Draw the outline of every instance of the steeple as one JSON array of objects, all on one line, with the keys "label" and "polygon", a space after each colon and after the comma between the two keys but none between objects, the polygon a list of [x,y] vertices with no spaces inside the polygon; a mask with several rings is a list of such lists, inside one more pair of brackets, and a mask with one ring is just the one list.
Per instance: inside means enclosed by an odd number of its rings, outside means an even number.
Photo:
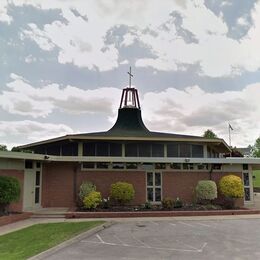
[{"label": "steeple", "polygon": [[119,108],[118,113],[117,121],[114,125],[108,132],[120,135],[141,135],[149,132],[149,131],[144,124],[142,119],[141,112],[140,104],[137,89],[131,86],[131,79],[133,75],[131,71],[131,66],[129,72],[127,72],[129,75],[129,86],[123,89]]},{"label": "steeple", "polygon": [[129,75],[129,86],[123,89],[123,90],[120,103],[120,109],[125,107],[129,107],[136,108],[140,109],[140,104],[138,94],[138,92],[136,88],[131,87],[131,79],[133,76],[133,75],[131,71],[131,66],[129,72],[127,72]]}]

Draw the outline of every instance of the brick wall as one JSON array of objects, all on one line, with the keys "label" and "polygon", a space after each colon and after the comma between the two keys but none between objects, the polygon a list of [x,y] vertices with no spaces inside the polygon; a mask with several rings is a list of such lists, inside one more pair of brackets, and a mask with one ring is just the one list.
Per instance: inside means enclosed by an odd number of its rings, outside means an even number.
[{"label": "brick wall", "polygon": [[135,192],[135,198],[132,203],[132,204],[136,205],[144,203],[146,200],[146,177],[144,171],[133,171],[129,172],[117,171],[80,171],[77,176],[77,186],[78,188],[83,181],[89,181],[95,184],[98,192],[99,190],[104,198],[108,197],[111,184],[116,183],[114,182],[122,181],[130,183],[134,186]]},{"label": "brick wall", "polygon": [[[189,203],[193,202],[195,199],[195,195],[194,190],[199,180],[209,180],[209,173],[207,172],[186,172],[182,171],[184,172],[165,172],[162,174],[163,178],[163,197],[169,197],[174,198],[178,197],[182,200]],[[226,175],[233,174],[239,176],[240,178],[242,177],[242,173],[228,173],[218,172],[214,172],[210,175],[212,176],[212,180],[216,182],[217,183],[219,182],[220,178]],[[243,205],[243,199],[240,199],[238,205]]]},{"label": "brick wall", "polygon": [[[145,171],[131,171],[127,172],[119,171],[90,171],[81,171],[80,164],[76,163],[51,162],[43,165],[42,184],[42,207],[74,207],[80,184],[84,181],[89,181],[95,184],[98,191],[102,192],[102,197],[108,197],[111,184],[121,180],[133,184],[135,191],[135,198],[133,202],[136,205],[144,203],[146,200],[146,178]],[[168,197],[174,198],[179,197],[186,202],[192,202],[195,197],[194,190],[199,180],[209,179],[209,172],[186,172],[162,172],[163,198]],[[212,172],[212,180],[218,182],[221,177],[230,173]],[[241,178],[241,173],[231,173],[240,176]],[[243,201],[242,199],[238,205],[243,205]]]},{"label": "brick wall", "polygon": [[24,174],[23,170],[4,169],[0,169],[0,176],[9,176],[16,177],[18,180],[20,184],[21,189],[20,198],[18,202],[12,203],[10,205],[8,209],[10,211],[17,212],[21,212],[23,209],[23,192]]},{"label": "brick wall", "polygon": [[73,180],[74,172],[74,168],[78,164],[59,162],[52,162],[43,164],[42,175],[42,207],[74,207],[74,198],[73,187],[74,183]]}]

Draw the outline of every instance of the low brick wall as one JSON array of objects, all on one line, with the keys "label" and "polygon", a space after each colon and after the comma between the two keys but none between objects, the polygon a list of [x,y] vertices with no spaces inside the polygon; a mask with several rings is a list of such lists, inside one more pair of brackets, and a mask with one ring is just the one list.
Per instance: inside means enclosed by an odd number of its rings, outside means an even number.
[{"label": "low brick wall", "polygon": [[6,216],[4,216],[0,217],[0,226],[7,225],[5,224],[10,224],[18,221],[23,220],[30,218],[30,216],[33,214],[30,212],[22,212],[24,213],[10,215]]},{"label": "low brick wall", "polygon": [[65,213],[65,217],[68,218],[123,218],[146,217],[167,217],[190,216],[208,216],[235,215],[258,214],[260,214],[260,210],[240,209],[242,210],[221,210],[199,211],[154,211],[132,212],[71,212]]}]

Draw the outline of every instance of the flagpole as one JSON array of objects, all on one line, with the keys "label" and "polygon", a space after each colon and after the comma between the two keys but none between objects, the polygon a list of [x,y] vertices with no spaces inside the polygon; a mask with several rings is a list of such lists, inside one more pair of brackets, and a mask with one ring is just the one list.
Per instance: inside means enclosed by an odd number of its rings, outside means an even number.
[{"label": "flagpole", "polygon": [[230,124],[228,123],[229,137],[229,144],[231,148],[231,131]]}]

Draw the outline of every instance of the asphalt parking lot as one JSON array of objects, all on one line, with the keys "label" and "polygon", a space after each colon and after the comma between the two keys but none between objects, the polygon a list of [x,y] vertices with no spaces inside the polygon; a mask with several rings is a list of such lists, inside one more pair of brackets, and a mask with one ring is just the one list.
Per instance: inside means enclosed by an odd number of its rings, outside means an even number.
[{"label": "asphalt parking lot", "polygon": [[61,259],[159,259],[201,259],[233,259],[237,260],[241,259],[260,259],[260,219],[244,219],[222,220],[181,220],[174,220],[139,221],[119,222],[93,235],[84,237],[79,241],[68,246],[45,258],[54,260]]}]

